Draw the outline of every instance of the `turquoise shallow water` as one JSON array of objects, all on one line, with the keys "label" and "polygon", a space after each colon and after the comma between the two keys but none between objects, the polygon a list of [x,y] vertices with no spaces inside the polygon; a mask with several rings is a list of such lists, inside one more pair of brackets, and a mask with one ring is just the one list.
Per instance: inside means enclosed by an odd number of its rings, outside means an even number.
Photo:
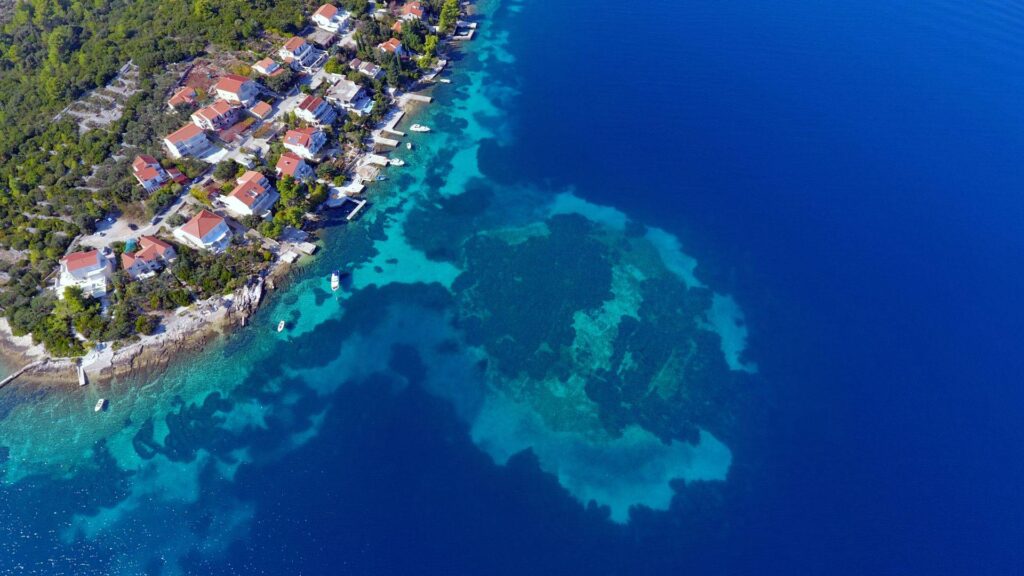
[{"label": "turquoise shallow water", "polygon": [[[301,520],[303,511],[283,511],[307,498],[337,512],[313,530],[353,530],[358,516],[345,517],[346,499],[375,499],[371,493],[341,490],[342,478],[360,473],[342,470],[317,485],[303,484],[305,470],[339,467],[363,446],[379,443],[351,430],[415,438],[422,423],[449,420],[463,460],[510,468],[524,452],[532,455],[538,474],[556,481],[563,499],[608,527],[627,523],[635,506],[667,511],[676,493],[691,483],[725,484],[734,460],[729,442],[748,433],[742,417],[757,366],[745,353],[748,331],[740,303],[698,279],[696,262],[672,233],[642,224],[618,207],[587,202],[568,186],[524,185],[500,173],[518,169],[513,159],[500,162],[500,149],[517,139],[511,108],[517,97],[516,62],[499,15],[517,13],[519,4],[481,2],[483,31],[454,65],[451,84],[436,87],[434,104],[414,118],[434,131],[410,136],[416,147],[395,152],[409,163],[369,190],[373,206],[359,221],[328,228],[319,257],[305,264],[285,290],[271,296],[251,324],[150,381],[127,381],[45,393],[19,385],[0,391],[0,566],[35,572],[111,573],[225,571],[245,566],[246,550],[273,528]],[[375,455],[399,467],[412,485],[431,480],[416,464],[423,456],[399,451]],[[423,411],[410,422],[389,420],[383,407],[421,393]],[[331,294],[326,276],[339,266],[352,272],[350,284]],[[272,493],[254,492],[263,477],[276,477]],[[95,415],[91,407],[100,396],[110,399],[109,411]],[[285,333],[273,330],[280,318],[290,321]]]}]

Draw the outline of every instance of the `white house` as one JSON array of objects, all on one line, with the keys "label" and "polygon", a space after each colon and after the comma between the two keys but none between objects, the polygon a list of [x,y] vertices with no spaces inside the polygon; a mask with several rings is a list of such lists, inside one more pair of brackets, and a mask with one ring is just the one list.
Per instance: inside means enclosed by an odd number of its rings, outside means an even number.
[{"label": "white house", "polygon": [[147,192],[152,192],[171,179],[169,175],[154,157],[147,155],[139,155],[134,160],[132,166],[132,171],[134,176]]},{"label": "white house", "polygon": [[320,28],[336,33],[344,28],[348,20],[348,14],[331,4],[324,4],[313,14],[312,19],[314,24]]},{"label": "white house", "polygon": [[265,76],[275,76],[283,72],[284,70],[277,62],[270,58],[264,58],[254,64],[253,69],[258,73]]},{"label": "white house", "polygon": [[314,127],[289,130],[285,135],[283,143],[284,147],[305,159],[313,159],[326,142],[326,137],[325,133]]},{"label": "white house", "polygon": [[276,165],[276,172],[279,177],[289,176],[297,180],[304,180],[313,178],[315,175],[313,170],[301,157],[294,153],[289,151],[281,154]]},{"label": "white house", "polygon": [[379,79],[383,77],[384,73],[381,67],[369,61],[363,61],[358,58],[354,58],[349,63],[350,68],[359,72],[360,73],[373,79]]},{"label": "white house", "polygon": [[229,74],[222,77],[213,85],[212,89],[216,96],[222,100],[232,103],[242,105],[247,107],[253,104],[259,94],[259,87],[256,82],[244,76]]},{"label": "white house", "polygon": [[378,50],[388,53],[394,54],[398,56],[404,56],[405,52],[401,41],[396,38],[391,38],[387,41],[377,45]]},{"label": "white house", "polygon": [[66,287],[79,287],[86,296],[101,297],[106,294],[108,282],[113,269],[111,262],[107,260],[99,250],[94,249],[86,252],[78,252],[70,254],[60,260],[60,272],[57,282],[57,296],[63,300]]},{"label": "white house", "polygon": [[326,95],[326,99],[331,103],[347,111],[351,111],[361,115],[368,113],[372,108],[373,102],[367,95],[363,87],[347,79],[342,78],[329,89]]},{"label": "white house", "polygon": [[139,241],[138,249],[131,253],[124,252],[121,257],[121,266],[131,278],[136,279],[150,275],[157,272],[176,257],[176,252],[172,245],[154,236],[142,236]]},{"label": "white house", "polygon": [[237,181],[237,186],[223,200],[225,206],[229,211],[238,216],[262,215],[269,211],[278,200],[279,195],[265,176],[257,171],[247,171]]},{"label": "white house", "polygon": [[424,15],[424,10],[421,2],[417,0],[413,0],[405,3],[400,9],[399,14],[401,19],[404,20],[422,19]]},{"label": "white house", "polygon": [[337,111],[327,102],[318,96],[308,95],[299,104],[295,110],[296,117],[310,124],[327,125],[332,124],[337,117]]},{"label": "white house", "polygon": [[283,61],[289,64],[294,68],[299,68],[311,64],[318,56],[319,51],[301,37],[292,37],[279,51],[279,55]]},{"label": "white house", "polygon": [[176,239],[182,243],[200,249],[216,252],[222,251],[230,245],[232,234],[225,219],[207,210],[202,210],[185,224],[174,230],[173,234]]},{"label": "white house", "polygon": [[193,123],[189,123],[173,133],[164,138],[164,144],[171,156],[176,159],[186,156],[191,156],[200,155],[205,152],[210,148],[211,144],[202,128]]},{"label": "white house", "polygon": [[200,109],[191,115],[192,122],[201,128],[212,131],[221,130],[234,125],[241,113],[242,108],[223,100],[218,100],[213,104]]}]

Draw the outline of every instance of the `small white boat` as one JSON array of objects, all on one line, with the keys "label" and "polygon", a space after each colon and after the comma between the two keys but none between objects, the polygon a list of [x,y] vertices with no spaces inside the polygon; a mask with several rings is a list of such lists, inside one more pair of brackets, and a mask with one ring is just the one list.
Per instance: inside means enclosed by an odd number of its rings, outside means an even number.
[{"label": "small white boat", "polygon": [[447,84],[451,84],[451,80],[447,78],[442,78],[438,80],[440,81],[439,82]]},{"label": "small white boat", "polygon": [[340,273],[337,269],[331,273],[331,287],[332,291],[337,291],[340,286]]},{"label": "small white boat", "polygon": [[281,332],[285,329],[286,325],[286,321],[282,320],[278,323],[277,328],[277,332]]},{"label": "small white boat", "polygon": [[86,375],[84,369],[81,365],[77,367],[78,382],[79,386],[84,386],[87,384],[87,380]]},{"label": "small white boat", "polygon": [[389,161],[390,165],[393,166],[399,167],[407,165],[405,161],[399,158],[394,158]]},{"label": "small white boat", "polygon": [[408,142],[406,143],[406,147],[408,150],[412,150],[413,148],[413,144],[412,142]]},{"label": "small white boat", "polygon": [[103,411],[106,407],[108,401],[104,398],[100,398],[95,405],[94,412],[98,412]]},{"label": "small white boat", "polygon": [[417,124],[413,124],[410,128],[411,131],[415,132],[424,133],[432,131],[428,126]]}]

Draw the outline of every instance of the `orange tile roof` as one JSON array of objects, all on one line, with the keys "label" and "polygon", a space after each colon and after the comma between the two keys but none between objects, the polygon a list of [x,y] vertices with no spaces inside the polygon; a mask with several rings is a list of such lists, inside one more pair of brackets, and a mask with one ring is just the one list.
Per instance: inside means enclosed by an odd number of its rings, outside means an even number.
[{"label": "orange tile roof", "polygon": [[318,131],[314,128],[302,128],[298,129],[293,129],[288,131],[285,136],[284,141],[287,144],[302,146],[308,148],[311,142],[311,137]]},{"label": "orange tile roof", "polygon": [[99,264],[99,251],[94,249],[86,252],[78,252],[67,255],[61,260],[65,265],[67,270],[71,272]]},{"label": "orange tile roof", "polygon": [[192,219],[181,227],[182,231],[196,238],[201,239],[216,227],[225,221],[223,218],[209,211],[204,209],[193,217]]},{"label": "orange tile roof", "polygon": [[172,95],[168,102],[171,106],[176,106],[187,103],[194,103],[197,94],[194,88],[186,86],[180,89]]},{"label": "orange tile roof", "polygon": [[[243,176],[238,179],[238,184],[229,195],[237,199],[250,208],[256,203],[261,196],[267,192],[269,184],[265,179],[264,175],[255,171],[247,171]],[[267,186],[263,186],[266,182]]]},{"label": "orange tile roof", "polygon": [[299,37],[293,37],[284,44],[285,49],[294,54],[307,43],[303,38]]},{"label": "orange tile roof", "polygon": [[283,152],[280,156],[275,168],[283,175],[294,177],[301,166],[305,164],[302,158],[291,152]]},{"label": "orange tile roof", "polygon": [[250,112],[260,118],[263,119],[267,118],[272,111],[272,106],[266,102],[260,101],[250,108]]},{"label": "orange tile roof", "polygon": [[174,144],[186,141],[198,135],[203,133],[203,129],[191,123],[189,123],[166,137],[167,140]]},{"label": "orange tile roof", "polygon": [[216,91],[223,91],[238,96],[241,92],[243,85],[251,81],[248,77],[233,74],[229,74],[220,78],[212,88]]},{"label": "orange tile roof", "polygon": [[338,14],[338,9],[334,6],[330,4],[324,4],[318,8],[314,15],[318,15],[325,18],[330,19],[334,18]]}]

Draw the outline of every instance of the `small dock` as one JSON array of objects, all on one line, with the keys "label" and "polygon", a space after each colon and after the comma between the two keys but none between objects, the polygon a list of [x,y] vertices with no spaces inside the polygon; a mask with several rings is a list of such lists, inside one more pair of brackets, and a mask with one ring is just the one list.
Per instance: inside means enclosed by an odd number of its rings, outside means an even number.
[{"label": "small dock", "polygon": [[402,96],[408,100],[423,103],[432,103],[432,97],[419,94],[408,93]]},{"label": "small dock", "polygon": [[304,253],[310,255],[314,254],[318,246],[310,242],[301,242],[296,245],[296,247],[299,251]]},{"label": "small dock", "polygon": [[346,217],[346,221],[352,221],[357,215],[367,204],[367,200],[363,199],[359,200],[349,197],[346,197],[347,203],[354,203],[355,207],[350,211]]},{"label": "small dock", "polygon": [[[378,166],[385,167],[389,165],[389,159],[383,155],[372,154],[367,157],[368,162]],[[397,147],[397,141],[396,144]]]},{"label": "small dock", "polygon": [[397,140],[385,137],[380,133],[378,133],[373,136],[373,140],[375,144],[385,146],[394,147],[398,147],[401,143]]}]

